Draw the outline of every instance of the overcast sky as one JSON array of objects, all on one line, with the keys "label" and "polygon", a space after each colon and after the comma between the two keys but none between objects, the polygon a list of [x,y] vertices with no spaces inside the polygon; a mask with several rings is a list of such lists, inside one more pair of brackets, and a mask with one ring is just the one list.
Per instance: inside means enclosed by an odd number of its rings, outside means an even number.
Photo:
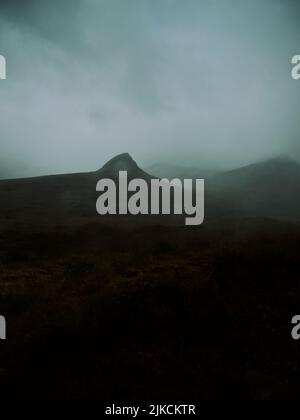
[{"label": "overcast sky", "polygon": [[300,81],[291,80],[292,56],[300,53],[300,6],[297,0],[29,0],[0,0],[0,53],[7,59],[7,80],[0,82],[0,173],[7,170],[10,176],[36,175],[48,173],[93,170],[102,166],[106,160],[119,153],[128,152],[143,166],[160,161],[175,162],[187,165],[234,167],[281,154],[288,154],[300,160]]}]

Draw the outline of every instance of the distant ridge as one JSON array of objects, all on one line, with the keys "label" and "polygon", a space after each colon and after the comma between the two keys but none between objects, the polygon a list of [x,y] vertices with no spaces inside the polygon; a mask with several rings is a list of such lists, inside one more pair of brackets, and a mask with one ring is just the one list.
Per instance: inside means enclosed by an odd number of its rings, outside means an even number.
[{"label": "distant ridge", "polygon": [[220,174],[214,177],[212,183],[214,187],[228,190],[237,189],[241,189],[245,190],[249,187],[253,187],[255,183],[262,183],[261,186],[266,187],[266,183],[270,185],[273,188],[277,178],[283,181],[287,181],[293,184],[295,179],[300,178],[300,164],[291,158],[284,156],[279,156],[281,157],[274,158],[261,162],[252,164]]},{"label": "distant ridge", "polygon": [[238,214],[247,217],[261,217],[295,221],[300,219],[300,164],[289,157],[284,156],[280,156],[266,161],[253,164],[237,169],[223,173],[213,178],[207,185],[209,192],[219,204],[231,214]]},{"label": "distant ridge", "polygon": [[298,170],[300,168],[300,164],[296,160],[291,158],[291,157],[283,155],[280,155],[280,156],[268,159],[260,162],[254,163],[235,169],[225,172],[228,174],[244,171],[249,171],[253,170],[253,172],[257,171],[259,169],[263,169],[264,171],[269,170],[271,170],[276,169],[274,170],[289,168],[290,170],[293,166],[293,168]]},{"label": "distant ridge", "polygon": [[146,168],[147,172],[149,172],[160,178],[172,179],[177,178],[182,180],[185,179],[206,179],[210,178],[215,175],[216,175],[217,171],[203,168],[202,166],[200,167],[190,166],[192,167],[174,164],[166,163],[157,163],[159,164],[154,164]]}]

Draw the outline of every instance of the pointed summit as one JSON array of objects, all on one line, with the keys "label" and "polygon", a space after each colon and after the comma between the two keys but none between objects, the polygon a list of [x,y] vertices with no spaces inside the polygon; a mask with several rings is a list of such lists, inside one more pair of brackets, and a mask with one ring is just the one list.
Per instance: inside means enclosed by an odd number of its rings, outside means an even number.
[{"label": "pointed summit", "polygon": [[101,170],[113,172],[125,171],[130,172],[139,169],[136,163],[131,156],[127,153],[123,153],[113,158],[104,165]]},{"label": "pointed summit", "polygon": [[118,155],[107,162],[97,173],[101,175],[101,177],[115,178],[118,177],[120,171],[127,171],[129,178],[140,178],[147,179],[151,178],[150,175],[143,171],[137,164],[131,156],[131,155],[127,153],[122,154]]}]

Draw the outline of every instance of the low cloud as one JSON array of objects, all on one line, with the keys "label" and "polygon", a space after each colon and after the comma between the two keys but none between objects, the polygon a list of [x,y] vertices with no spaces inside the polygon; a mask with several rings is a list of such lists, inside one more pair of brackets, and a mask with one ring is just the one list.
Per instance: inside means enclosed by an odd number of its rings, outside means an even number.
[{"label": "low cloud", "polygon": [[280,154],[289,154],[300,159],[299,125],[300,85],[291,78],[291,58],[300,51],[300,29],[295,17],[299,15],[299,7],[296,1],[271,0],[246,2],[208,0],[204,2],[171,0],[74,0],[70,2],[37,0],[17,1],[0,0],[0,54],[6,55],[8,80],[0,82],[0,150],[2,158],[15,162],[14,173],[19,177],[30,167],[32,175],[96,169],[112,156],[126,150],[144,165],[157,160],[176,161],[181,164],[235,166]]}]

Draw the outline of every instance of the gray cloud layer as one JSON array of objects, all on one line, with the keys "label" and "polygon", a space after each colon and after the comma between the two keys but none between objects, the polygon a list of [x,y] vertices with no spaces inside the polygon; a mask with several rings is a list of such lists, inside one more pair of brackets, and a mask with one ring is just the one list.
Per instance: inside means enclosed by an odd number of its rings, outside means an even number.
[{"label": "gray cloud layer", "polygon": [[51,0],[0,0],[0,53],[6,55],[8,80],[0,82],[0,162],[15,162],[14,175],[63,172],[96,169],[113,155],[125,151],[132,153],[136,159],[145,164],[157,160],[176,161],[183,164],[196,164],[234,166],[280,154],[290,154],[300,159],[300,83],[292,80],[290,73],[292,56],[300,53],[299,4],[293,0],[204,0]]}]

